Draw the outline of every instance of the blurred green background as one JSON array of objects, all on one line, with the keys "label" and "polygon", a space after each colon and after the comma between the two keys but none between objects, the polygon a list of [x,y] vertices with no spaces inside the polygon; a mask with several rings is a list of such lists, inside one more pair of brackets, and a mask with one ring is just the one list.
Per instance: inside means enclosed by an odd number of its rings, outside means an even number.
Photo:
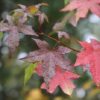
[{"label": "blurred green background", "polygon": [[[0,34],[0,100],[100,100],[100,89],[97,88],[91,80],[91,76],[89,72],[82,73],[82,69],[81,68],[77,68],[75,69],[77,73],[81,74],[82,77],[75,81],[76,86],[77,86],[73,93],[71,97],[70,97],[62,92],[60,89],[61,88],[57,88],[54,94],[50,94],[48,93],[44,90],[40,90],[39,87],[42,81],[43,81],[37,74],[33,74],[33,75],[30,81],[24,86],[24,73],[25,69],[28,65],[28,64],[22,61],[18,60],[18,58],[24,57],[28,53],[33,50],[36,49],[36,45],[34,44],[33,46],[33,42],[30,36],[25,36],[21,39],[19,48],[17,49],[15,55],[14,53],[12,58],[9,53],[8,47],[5,46],[4,41],[4,40],[6,36],[4,33],[3,38]],[[49,19],[49,23],[47,24],[46,22],[43,26],[43,31],[47,33],[51,30],[54,23],[61,20],[62,17],[63,19],[64,13],[59,12],[60,9],[64,7],[64,1],[62,0],[0,0],[0,20],[7,13],[12,10],[12,9],[17,8],[17,4],[21,4],[30,5],[37,4],[42,2],[46,2],[50,5],[41,9],[47,14]],[[72,37],[72,41],[74,41],[74,37],[78,39],[79,40],[84,40],[89,42],[92,38],[99,40],[100,40],[100,18],[95,15],[89,15],[88,18],[84,19],[81,20],[78,24],[77,28],[72,26],[71,24],[66,24],[65,28],[64,30],[70,33],[71,37]],[[71,53],[70,57],[73,61],[75,54]],[[74,46],[74,44],[70,44],[73,46]]]}]

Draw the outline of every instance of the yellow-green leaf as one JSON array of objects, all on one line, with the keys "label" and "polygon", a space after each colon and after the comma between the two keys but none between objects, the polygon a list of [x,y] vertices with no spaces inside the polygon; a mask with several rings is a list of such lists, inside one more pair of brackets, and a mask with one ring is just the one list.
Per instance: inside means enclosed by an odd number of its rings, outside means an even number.
[{"label": "yellow-green leaf", "polygon": [[0,38],[1,40],[3,36],[3,32],[0,32]]},{"label": "yellow-green leaf", "polygon": [[25,70],[24,83],[24,85],[28,82],[32,75],[35,68],[36,68],[37,64],[35,63],[33,64],[32,62]]}]

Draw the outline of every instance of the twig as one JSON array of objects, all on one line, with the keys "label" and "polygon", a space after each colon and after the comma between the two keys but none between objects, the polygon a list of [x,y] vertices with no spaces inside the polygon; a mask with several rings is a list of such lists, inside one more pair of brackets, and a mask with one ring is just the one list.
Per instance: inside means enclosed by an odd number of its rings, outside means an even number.
[{"label": "twig", "polygon": [[43,35],[46,36],[51,39],[57,42],[57,43],[69,48],[70,49],[76,52],[80,52],[80,51],[68,46],[61,41],[52,37],[48,35]]}]

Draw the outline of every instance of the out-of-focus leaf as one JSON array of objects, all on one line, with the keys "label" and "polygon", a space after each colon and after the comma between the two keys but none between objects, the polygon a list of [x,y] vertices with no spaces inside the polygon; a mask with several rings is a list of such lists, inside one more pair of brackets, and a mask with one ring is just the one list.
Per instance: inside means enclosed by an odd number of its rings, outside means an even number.
[{"label": "out-of-focus leaf", "polygon": [[34,14],[38,11],[38,8],[34,6],[29,6],[27,9],[29,13]]},{"label": "out-of-focus leaf", "polygon": [[37,64],[35,63],[33,64],[32,62],[25,70],[24,83],[24,85],[28,82],[31,77],[33,73],[33,70],[36,68]]},{"label": "out-of-focus leaf", "polygon": [[3,36],[3,32],[0,32],[0,38],[1,40]]},{"label": "out-of-focus leaf", "polygon": [[[100,89],[98,88],[94,88],[96,89],[92,89],[89,93],[87,97],[87,100],[94,100],[92,98],[96,96],[98,94],[100,94]],[[98,100],[99,100],[99,99],[98,98]]]},{"label": "out-of-focus leaf", "polygon": [[0,23],[0,32],[8,31],[9,29],[9,25],[7,23],[1,22]]},{"label": "out-of-focus leaf", "polygon": [[85,90],[89,90],[92,86],[93,84],[93,82],[89,80],[89,81],[86,82],[83,86],[83,87]]},{"label": "out-of-focus leaf", "polygon": [[60,31],[56,32],[58,33],[58,38],[64,38],[69,39],[70,38],[68,33],[66,32]]},{"label": "out-of-focus leaf", "polygon": [[9,34],[5,42],[6,42],[6,43],[10,49],[12,53],[14,52],[19,45],[19,36],[18,31],[16,26],[12,26],[11,31],[10,29]]},{"label": "out-of-focus leaf", "polygon": [[100,1],[98,0],[70,0],[70,3],[64,7],[61,11],[65,12],[70,11],[76,10],[76,13],[74,17],[75,17],[75,20],[76,24],[77,24],[80,18],[85,18],[90,10],[92,13],[98,15],[96,16],[100,16],[100,11],[99,13],[100,7]]},{"label": "out-of-focus leaf", "polygon": [[43,94],[41,90],[39,89],[33,89],[30,91],[29,92],[25,99],[23,100],[49,100],[48,96]]},{"label": "out-of-focus leaf", "polygon": [[39,24],[42,25],[46,19],[47,23],[48,22],[48,18],[46,14],[44,13],[38,13],[37,15],[39,20]]},{"label": "out-of-focus leaf", "polygon": [[69,1],[70,0],[64,0],[64,4],[67,4]]},{"label": "out-of-focus leaf", "polygon": [[21,4],[18,4],[18,5],[21,9],[26,10],[26,6]]},{"label": "out-of-focus leaf", "polygon": [[20,11],[15,11],[12,17],[13,17],[14,21],[14,23],[19,24],[19,23],[23,24],[27,21],[28,17],[29,16],[25,13],[19,10]]},{"label": "out-of-focus leaf", "polygon": [[62,31],[60,30],[64,29],[65,23],[64,24],[60,22],[59,22],[55,23],[55,25],[53,26],[53,30],[56,31]]},{"label": "out-of-focus leaf", "polygon": [[37,35],[33,29],[32,30],[32,26],[28,25],[23,25],[19,27],[19,31],[20,31],[26,35]]}]

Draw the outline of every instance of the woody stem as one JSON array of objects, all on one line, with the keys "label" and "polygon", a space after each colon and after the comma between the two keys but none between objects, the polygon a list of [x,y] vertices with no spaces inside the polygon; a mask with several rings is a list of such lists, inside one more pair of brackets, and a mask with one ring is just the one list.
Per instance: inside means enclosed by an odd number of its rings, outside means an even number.
[{"label": "woody stem", "polygon": [[68,46],[68,45],[65,44],[61,41],[52,37],[48,35],[43,35],[46,36],[51,39],[58,43],[59,44],[63,45],[63,46],[67,47],[72,50],[76,52],[80,52],[80,51]]}]

